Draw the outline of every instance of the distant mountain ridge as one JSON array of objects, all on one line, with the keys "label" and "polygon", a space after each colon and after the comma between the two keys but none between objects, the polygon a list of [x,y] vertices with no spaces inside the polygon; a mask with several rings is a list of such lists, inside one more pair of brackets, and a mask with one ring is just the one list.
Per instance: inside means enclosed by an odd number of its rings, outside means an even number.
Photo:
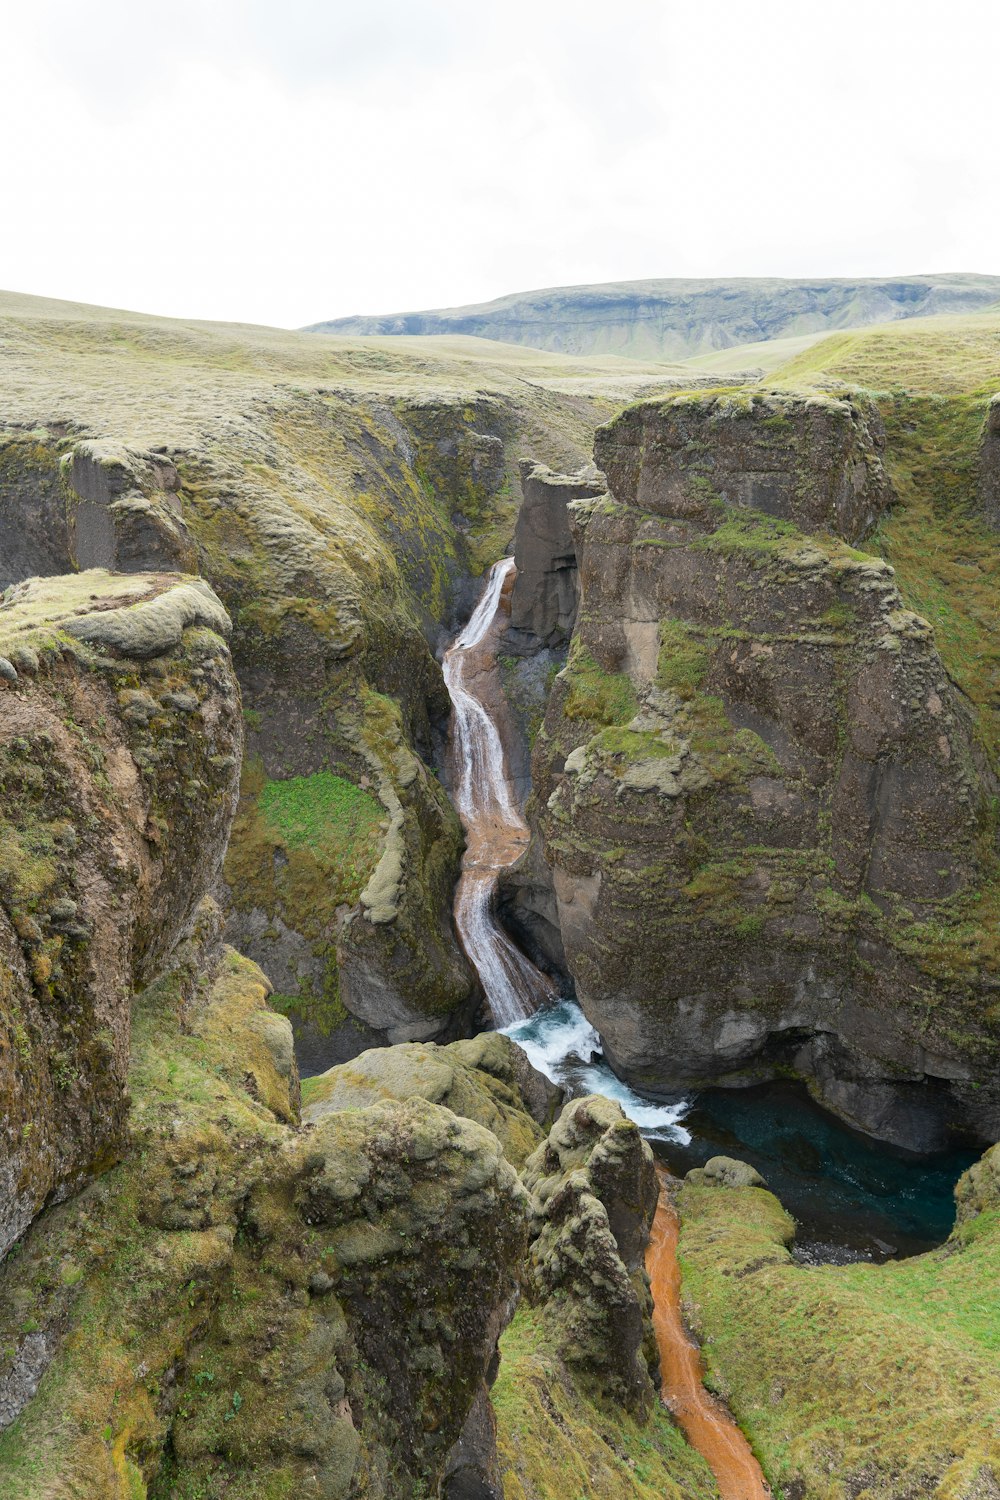
[{"label": "distant mountain ridge", "polygon": [[306,331],[354,335],[402,335],[463,334],[570,354],[616,354],[634,358],[685,359],[740,345],[859,327],[913,317],[975,311],[1000,301],[1000,276],[950,273],[891,278],[790,280],[776,278],[658,279],[543,289],[505,296],[490,302],[461,307],[378,316],[354,316],[310,324]]}]

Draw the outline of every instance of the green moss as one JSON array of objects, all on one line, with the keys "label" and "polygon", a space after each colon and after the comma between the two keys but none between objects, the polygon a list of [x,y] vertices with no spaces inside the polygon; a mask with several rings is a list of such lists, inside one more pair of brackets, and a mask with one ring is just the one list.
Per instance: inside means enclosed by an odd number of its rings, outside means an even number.
[{"label": "green moss", "polygon": [[638,700],[630,680],[625,673],[606,673],[586,650],[574,645],[565,672],[568,690],[563,710],[566,717],[572,720],[585,720],[596,725],[625,726],[638,712]]},{"label": "green moss", "polygon": [[501,1339],[501,1366],[491,1396],[497,1419],[497,1442],[506,1500],[660,1500],[708,1500],[718,1492],[703,1459],[689,1447],[664,1408],[657,1404],[649,1420],[643,1424],[612,1403],[603,1404],[581,1390],[559,1357],[543,1311],[521,1308]]},{"label": "green moss", "polygon": [[359,845],[369,845],[376,836],[385,811],[375,798],[340,775],[324,771],[311,775],[266,782],[260,794],[259,806],[265,824],[287,850],[308,848],[317,853],[339,853],[349,860]]},{"label": "green moss", "polygon": [[681,1255],[687,1310],[701,1336],[710,1384],[725,1397],[761,1458],[772,1485],[830,1500],[895,1500],[910,1493],[959,1500],[977,1494],[976,1479],[986,1481],[997,1453],[997,1413],[1000,1409],[1000,1324],[992,1291],[1000,1270],[1000,1230],[996,1214],[981,1216],[979,1233],[968,1243],[959,1234],[941,1251],[886,1265],[804,1268],[790,1263],[783,1247],[793,1227],[773,1196],[758,1189],[722,1189],[688,1184],[681,1193]]},{"label": "green moss", "polygon": [[884,518],[871,542],[893,565],[904,602],[933,625],[936,645],[950,675],[976,707],[981,736],[995,762],[1000,756],[1000,562],[996,535],[977,512],[976,482],[979,446],[987,402],[986,394],[944,397],[886,396],[879,402],[886,425],[888,470],[901,503]]},{"label": "green moss", "polygon": [[337,908],[355,906],[378,863],[382,850],[387,813],[373,796],[344,777],[329,771],[279,780],[267,780],[259,762],[251,761],[245,766],[240,806],[225,861],[225,874],[238,910],[261,910],[305,935],[325,962],[322,985],[306,984],[298,994],[276,997],[276,1007],[288,1014],[295,1014],[327,1034],[348,1015],[340,999],[335,940]]},{"label": "green moss", "polygon": [[702,683],[707,672],[710,658],[709,653],[692,626],[679,619],[670,618],[661,620],[659,630],[659,647],[656,682],[660,688],[673,690],[683,699],[690,699]]},{"label": "green moss", "polygon": [[340,904],[355,905],[378,861],[386,812],[375,798],[340,775],[328,771],[280,780],[266,780],[258,763],[248,765],[244,777],[243,796],[225,866],[236,905],[242,909],[260,907],[270,914],[285,915],[308,936],[319,938]]}]

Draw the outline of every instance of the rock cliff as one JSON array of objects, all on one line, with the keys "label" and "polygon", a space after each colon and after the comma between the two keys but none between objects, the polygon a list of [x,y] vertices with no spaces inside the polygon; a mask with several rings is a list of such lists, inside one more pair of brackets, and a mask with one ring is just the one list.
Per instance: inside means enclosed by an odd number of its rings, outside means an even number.
[{"label": "rock cliff", "polygon": [[568,1103],[548,1138],[526,1162],[523,1181],[531,1194],[532,1232],[528,1286],[532,1300],[543,1305],[563,1360],[593,1382],[605,1397],[645,1416],[654,1398],[648,1363],[657,1363],[647,1320],[651,1305],[643,1261],[658,1194],[652,1151],[616,1103],[597,1095]]},{"label": "rock cliff", "polygon": [[3,790],[0,865],[0,1088],[3,1140],[0,1174],[0,1254],[18,1237],[44,1202],[65,1196],[120,1156],[125,1144],[131,990],[156,976],[221,864],[235,806],[241,747],[239,695],[225,639],[229,618],[212,591],[199,581],[167,574],[121,576],[95,570],[11,586],[0,599],[0,784]]},{"label": "rock cliff", "polygon": [[[0,780],[4,793],[0,894],[0,1090],[5,1130],[0,1210],[0,1491],[31,1500],[59,1496],[162,1500],[179,1494],[415,1497],[467,1470],[526,1250],[527,1196],[495,1133],[467,1117],[482,1112],[523,1156],[541,1139],[521,1090],[545,1119],[549,1092],[510,1042],[496,1037],[460,1045],[439,1088],[429,1050],[403,1055],[424,1082],[323,1106],[303,1130],[290,1023],[267,1006],[270,984],[254,963],[219,942],[224,915],[206,892],[215,882],[236,805],[241,744],[239,695],[226,642],[230,620],[212,589],[194,577],[92,571],[13,584],[0,602]],[[436,1092],[463,1110],[463,1117],[425,1097]]]},{"label": "rock cliff", "polygon": [[327,1114],[312,1130],[297,1130],[297,1084],[289,1023],[266,1008],[267,982],[253,963],[216,944],[217,919],[208,911],[177,969],[136,999],[133,1034],[131,1148],[124,1161],[72,1201],[42,1216],[0,1271],[0,1486],[26,1500],[59,1495],[108,1500],[196,1493],[209,1497],[310,1493],[331,1499],[411,1497],[435,1491],[495,1358],[525,1246],[525,1196],[492,1133],[418,1097]]},{"label": "rock cliff", "polygon": [[748,1081],[791,1067],[833,1108],[869,1131],[912,1147],[932,1149],[953,1125],[988,1142],[1000,1126],[995,1080],[997,955],[980,915],[993,909],[996,884],[995,781],[969,704],[947,676],[927,621],[906,609],[888,563],[852,548],[889,501],[878,413],[858,399],[749,395],[675,398],[630,410],[599,434],[596,451],[613,493],[571,506],[583,596],[568,665],[556,682],[533,762],[539,822],[553,878],[568,969],[617,1069],[649,1091],[722,1077]]},{"label": "rock cliff", "polygon": [[569,501],[601,495],[606,487],[593,469],[574,475],[558,475],[546,466],[526,462],[521,465],[522,502],[518,512],[514,536],[514,556],[518,573],[511,601],[511,616],[505,635],[505,646],[523,655],[545,649],[566,649],[575,623],[578,601],[577,556],[567,508]]}]

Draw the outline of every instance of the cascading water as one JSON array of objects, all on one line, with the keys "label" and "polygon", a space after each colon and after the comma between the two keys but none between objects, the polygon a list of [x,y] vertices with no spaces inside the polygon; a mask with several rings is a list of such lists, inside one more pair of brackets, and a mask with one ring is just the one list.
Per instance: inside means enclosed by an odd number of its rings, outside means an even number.
[{"label": "cascading water", "polygon": [[483,594],[468,623],[444,657],[443,672],[453,706],[452,741],[455,769],[455,800],[468,840],[455,900],[455,920],[464,948],[480,976],[496,1025],[518,1042],[537,1069],[575,1093],[598,1092],[614,1099],[650,1138],[685,1142],[690,1138],[679,1121],[687,1106],[683,1103],[664,1105],[645,1100],[618,1079],[603,1060],[599,1036],[574,1002],[558,998],[552,984],[523,954],[497,923],[494,906],[498,875],[522,854],[531,836],[516,801],[498,729],[486,704],[502,696],[495,654],[501,623],[516,573],[513,558],[504,558],[493,566]]},{"label": "cascading water", "polygon": [[530,842],[529,830],[517,806],[499,732],[482,699],[486,693],[501,694],[496,659],[497,625],[516,573],[513,558],[504,558],[493,566],[483,595],[468,623],[444,656],[443,675],[453,704],[452,741],[455,769],[455,801],[468,840],[454,906],[456,925],[465,950],[480,977],[496,1026],[505,1028],[528,1018],[542,1002],[553,999],[553,986],[505,934],[495,917],[494,907],[499,872],[514,863]]}]

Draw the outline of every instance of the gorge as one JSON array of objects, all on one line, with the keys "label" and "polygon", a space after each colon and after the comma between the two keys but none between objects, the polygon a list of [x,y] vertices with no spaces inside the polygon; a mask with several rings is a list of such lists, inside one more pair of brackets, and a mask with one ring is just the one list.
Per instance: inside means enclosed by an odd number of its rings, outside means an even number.
[{"label": "gorge", "polygon": [[519,350],[494,364],[474,350],[192,325],[14,299],[3,304],[9,381],[0,442],[0,1100],[0,1491],[24,1500],[285,1500],[308,1493],[334,1500],[717,1500],[720,1485],[664,1407],[652,1299],[661,1275],[658,1166],[670,1172],[681,1282],[670,1303],[698,1341],[706,1389],[731,1412],[772,1492],[786,1500],[991,1500],[1000,1481],[995,1283],[1000,1270],[996,982],[996,611],[995,314],[907,325],[816,345],[773,379],[729,384]]}]

